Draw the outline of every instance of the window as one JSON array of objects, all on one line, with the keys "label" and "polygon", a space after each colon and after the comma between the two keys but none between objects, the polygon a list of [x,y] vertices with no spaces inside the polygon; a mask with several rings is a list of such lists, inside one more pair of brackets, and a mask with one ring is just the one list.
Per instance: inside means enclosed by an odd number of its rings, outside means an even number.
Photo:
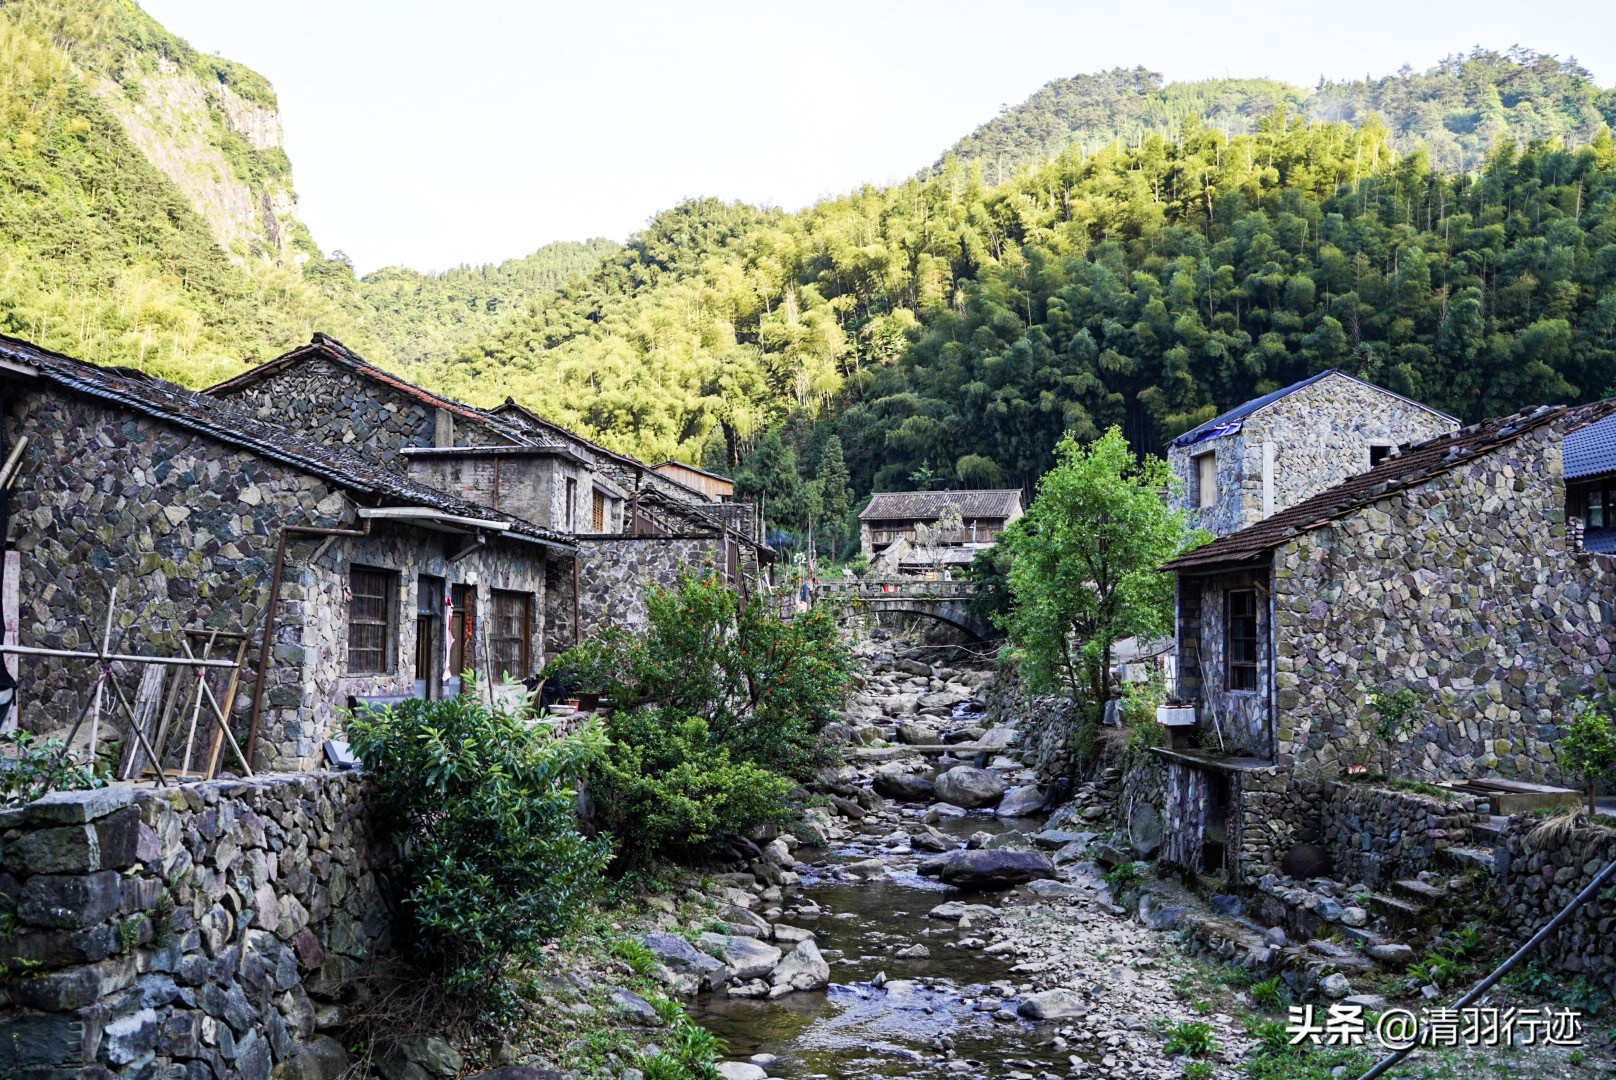
[{"label": "window", "polygon": [[575,528],[577,501],[577,482],[575,478],[567,477],[565,484],[565,508],[564,531],[571,531]]},{"label": "window", "polygon": [[592,502],[591,525],[592,531],[596,533],[603,533],[607,531],[606,520],[607,501],[604,493],[595,489],[592,493]]},{"label": "window", "polygon": [[1226,592],[1226,689],[1233,691],[1253,691],[1257,689],[1257,603],[1255,589],[1236,589]]},{"label": "window", "polygon": [[493,590],[491,598],[491,619],[489,629],[489,649],[493,678],[500,679],[507,675],[518,680],[527,678],[529,674],[529,653],[531,634],[531,594]]},{"label": "window", "polygon": [[1377,466],[1390,456],[1395,447],[1387,445],[1372,445],[1369,449],[1369,465],[1371,469]]},{"label": "window", "polygon": [[1206,508],[1215,505],[1217,498],[1217,485],[1216,452],[1206,452],[1195,457],[1196,506]]},{"label": "window", "polygon": [[353,674],[387,673],[390,669],[390,655],[393,637],[392,628],[393,598],[396,575],[389,571],[370,568],[354,567],[350,569],[349,640],[348,671]]}]

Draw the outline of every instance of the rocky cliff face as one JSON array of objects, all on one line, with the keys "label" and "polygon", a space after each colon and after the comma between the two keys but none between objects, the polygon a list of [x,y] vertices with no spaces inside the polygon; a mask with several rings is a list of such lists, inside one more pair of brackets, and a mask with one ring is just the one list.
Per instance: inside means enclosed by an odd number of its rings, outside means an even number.
[{"label": "rocky cliff face", "polygon": [[[229,86],[159,55],[137,75],[118,80],[101,73],[89,73],[88,84],[122,124],[129,137],[208,222],[221,247],[235,260],[260,259],[299,266],[310,257],[313,248],[297,215],[290,166],[282,148],[281,124],[273,100],[264,104],[246,99]],[[132,56],[122,66],[141,62]]]}]

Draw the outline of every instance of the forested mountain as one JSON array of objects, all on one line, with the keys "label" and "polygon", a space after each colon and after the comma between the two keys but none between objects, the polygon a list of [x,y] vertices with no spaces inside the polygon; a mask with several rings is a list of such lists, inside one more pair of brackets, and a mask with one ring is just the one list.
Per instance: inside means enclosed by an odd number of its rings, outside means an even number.
[{"label": "forested mountain", "polygon": [[1472,420],[1537,402],[1598,397],[1616,382],[1616,156],[1608,131],[1581,148],[1503,146],[1476,176],[1434,170],[1425,154],[1395,155],[1384,125],[1312,124],[1272,116],[1235,138],[1190,122],[1181,138],[1065,155],[995,188],[955,161],[931,177],[827,200],[795,215],[702,201],[670,210],[599,269],[514,317],[475,348],[416,369],[417,376],[446,391],[489,402],[507,393],[623,449],[734,466],[765,426],[781,426],[805,452],[838,433],[856,491],[917,485],[1029,483],[1046,468],[1062,431],[1088,437],[1117,422],[1143,450],[1236,402],[1334,365]]},{"label": "forested mountain", "polygon": [[0,329],[98,362],[131,364],[196,385],[239,371],[242,358],[270,355],[320,328],[380,352],[380,343],[294,265],[313,249],[290,209],[290,180],[272,119],[274,98],[264,80],[238,66],[194,54],[126,0],[13,0],[0,6]]},{"label": "forested mountain", "polygon": [[[432,275],[402,267],[388,267],[363,276],[354,287],[346,306],[362,319],[401,364],[447,355],[492,330],[505,315],[563,284],[573,275],[593,269],[621,246],[612,241],[598,238],[583,242],[563,241],[546,245],[530,255],[498,264],[463,266]],[[352,271],[339,251],[332,256]]]},{"label": "forested mountain", "polygon": [[[1529,53],[1473,54],[1428,72],[1299,91],[1259,80],[1158,88],[1146,71],[1116,72],[1049,95],[1084,128],[1133,133],[1045,156],[1061,128],[1045,125],[1036,162],[995,178],[957,156],[905,183],[833,197],[796,213],[698,199],[661,213],[621,248],[607,241],[551,245],[524,259],[430,276],[394,267],[357,279],[342,256],[323,257],[297,221],[269,84],[244,68],[197,54],[124,0],[15,0],[0,4],[0,329],[104,363],[128,363],[198,386],[324,331],[442,392],[491,405],[509,396],[609,444],[651,458],[670,456],[782,478],[794,456],[811,475],[823,460],[844,464],[855,492],[915,486],[1029,484],[1047,467],[1062,432],[1087,438],[1117,422],[1143,450],[1238,401],[1334,365],[1470,419],[1542,401],[1590,399],[1616,386],[1616,148],[1599,122],[1611,103],[1576,67]],[[1565,136],[1516,146],[1521,132]],[[1309,110],[1352,118],[1310,122]]]},{"label": "forested mountain", "polygon": [[1616,91],[1598,87],[1578,64],[1517,47],[1502,54],[1477,48],[1467,55],[1452,55],[1423,73],[1407,67],[1392,76],[1340,82],[1321,81],[1311,90],[1262,79],[1225,79],[1169,84],[1143,67],[1054,80],[965,137],[948,151],[963,160],[982,162],[990,180],[1006,179],[1018,165],[1042,162],[1071,147],[1085,153],[1119,140],[1133,146],[1148,133],[1176,139],[1190,118],[1232,134],[1250,133],[1255,122],[1280,107],[1310,120],[1360,122],[1373,112],[1389,127],[1391,147],[1405,153],[1424,147],[1437,167],[1457,171],[1476,168],[1497,141],[1558,137],[1575,144],[1587,143],[1603,124],[1616,122]]}]

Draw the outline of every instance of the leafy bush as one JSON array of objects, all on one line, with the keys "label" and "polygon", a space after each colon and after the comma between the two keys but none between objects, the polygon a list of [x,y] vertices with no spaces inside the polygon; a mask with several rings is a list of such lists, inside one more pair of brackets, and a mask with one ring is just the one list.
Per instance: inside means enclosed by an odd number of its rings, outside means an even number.
[{"label": "leafy bush", "polygon": [[1591,695],[1578,698],[1574,708],[1574,714],[1564,731],[1558,745],[1558,752],[1563,769],[1582,776],[1586,786],[1589,817],[1597,816],[1596,791],[1601,780],[1616,772],[1616,698],[1608,687],[1601,687]]},{"label": "leafy bush", "polygon": [[585,689],[610,693],[619,713],[655,706],[665,715],[702,719],[712,744],[727,749],[735,759],[801,778],[826,760],[818,733],[839,714],[851,676],[851,660],[837,637],[833,615],[822,606],[785,622],[759,602],[739,608],[735,595],[716,574],[685,575],[674,588],[653,588],[648,596],[648,630],[641,635],[611,629],[562,656],[555,664],[573,672]]},{"label": "leafy bush", "polygon": [[658,708],[635,711],[616,710],[606,724],[611,745],[590,771],[591,783],[605,826],[616,837],[624,863],[636,866],[657,855],[693,854],[711,846],[722,834],[744,832],[761,823],[783,821],[789,809],[786,800],[791,782],[757,765],[735,759],[726,747],[714,743],[706,721],[696,717],[680,717]]},{"label": "leafy bush", "polygon": [[93,767],[72,763],[64,752],[64,744],[58,740],[47,740],[41,743],[33,733],[20,729],[0,736],[0,793],[0,805],[15,806],[26,804],[51,791],[80,790],[104,786],[105,781],[96,775]]},{"label": "leafy bush", "polygon": [[1137,885],[1142,879],[1142,863],[1134,862],[1120,863],[1105,874],[1104,878],[1114,899],[1120,897],[1123,893]]},{"label": "leafy bush", "polygon": [[1254,984],[1250,991],[1252,999],[1259,1007],[1271,1010],[1283,1007],[1288,1002],[1288,994],[1281,980],[1276,976]]},{"label": "leafy bush", "polygon": [[374,778],[378,817],[400,850],[404,874],[404,908],[411,929],[405,944],[421,962],[441,972],[451,992],[491,998],[496,1007],[508,1000],[506,975],[511,965],[530,959],[544,942],[574,926],[598,885],[608,851],[605,841],[585,839],[577,830],[573,784],[601,752],[600,738],[592,732],[556,740],[469,695],[440,701],[410,701],[388,709],[365,711],[348,722],[349,741]]},{"label": "leafy bush", "polygon": [[1216,1049],[1216,1042],[1211,1025],[1202,1021],[1181,1021],[1171,1027],[1164,1045],[1164,1053],[1171,1056],[1180,1054],[1198,1058],[1209,1057]]}]

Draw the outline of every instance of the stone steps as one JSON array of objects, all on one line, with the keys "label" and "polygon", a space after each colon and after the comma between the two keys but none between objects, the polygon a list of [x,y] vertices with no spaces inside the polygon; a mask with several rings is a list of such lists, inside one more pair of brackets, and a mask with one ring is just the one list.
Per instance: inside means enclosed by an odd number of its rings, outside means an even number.
[{"label": "stone steps", "polygon": [[1433,907],[1446,898],[1447,890],[1438,886],[1431,885],[1417,879],[1405,879],[1394,881],[1391,886],[1391,894],[1408,902],[1418,908],[1423,909]]},{"label": "stone steps", "polygon": [[1463,846],[1454,846],[1442,850],[1438,853],[1461,870],[1480,869],[1491,875],[1495,868],[1495,849]]},{"label": "stone steps", "polygon": [[1432,919],[1434,912],[1424,904],[1418,904],[1402,898],[1382,893],[1372,893],[1370,899],[1370,909],[1372,913],[1384,917],[1392,928],[1403,931],[1419,930]]},{"label": "stone steps", "polygon": [[1510,820],[1506,815],[1489,815],[1485,822],[1479,822],[1471,826],[1472,837],[1476,840],[1489,844],[1495,844],[1501,837]]}]

